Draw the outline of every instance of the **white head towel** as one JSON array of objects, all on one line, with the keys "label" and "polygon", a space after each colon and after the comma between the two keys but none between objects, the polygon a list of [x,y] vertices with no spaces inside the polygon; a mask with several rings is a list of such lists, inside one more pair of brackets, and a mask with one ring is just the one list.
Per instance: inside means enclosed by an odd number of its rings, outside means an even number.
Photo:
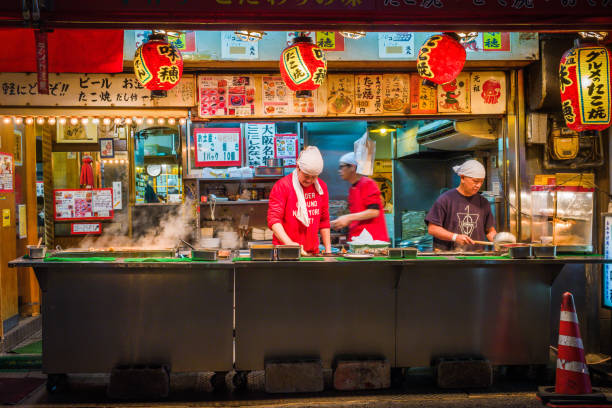
[{"label": "white head towel", "polygon": [[453,169],[455,173],[461,176],[462,175],[473,178],[484,179],[486,175],[486,171],[484,167],[481,163],[476,160],[471,159],[458,166],[454,166]]},{"label": "white head towel", "polygon": [[321,154],[318,148],[314,146],[310,146],[301,152],[297,161],[299,168],[308,175],[317,176],[322,172],[324,165],[323,159]]},{"label": "white head towel", "polygon": [[342,164],[348,164],[350,165],[357,166],[358,164],[355,157],[355,153],[354,152],[350,152],[345,154],[340,158],[339,162]]}]

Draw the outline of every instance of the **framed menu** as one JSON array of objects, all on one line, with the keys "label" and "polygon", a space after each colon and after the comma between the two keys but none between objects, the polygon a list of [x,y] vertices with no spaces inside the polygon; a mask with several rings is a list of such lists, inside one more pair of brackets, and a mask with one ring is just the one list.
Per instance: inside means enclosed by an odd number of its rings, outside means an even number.
[{"label": "framed menu", "polygon": [[313,115],[317,113],[317,90],[312,91],[312,96],[297,98],[296,93],[288,88],[283,81],[281,76],[262,76],[262,91],[263,111],[265,116],[282,115]]},{"label": "framed menu", "polygon": [[383,74],[383,108],[385,114],[405,114],[410,112],[410,74],[405,74],[396,73],[392,74]]},{"label": "framed menu", "polygon": [[241,165],[241,154],[242,148],[240,128],[198,128],[194,130],[195,161],[196,167],[232,166]]},{"label": "framed menu", "polygon": [[241,76],[214,75],[210,76],[198,76],[199,104],[199,117],[218,116],[251,116],[255,114],[255,90],[254,77],[250,76]]},{"label": "framed menu", "polygon": [[274,137],[275,158],[284,159],[284,167],[295,167],[296,165],[299,152],[299,138],[297,134],[279,134]]},{"label": "framed menu", "polygon": [[55,221],[87,220],[112,219],[114,215],[113,210],[112,188],[104,188],[100,189],[54,189],[54,217]]},{"label": "framed menu", "polygon": [[354,75],[350,74],[330,74],[327,79],[328,83],[327,106],[328,115],[339,115],[354,114],[354,109],[355,96],[354,89]]}]

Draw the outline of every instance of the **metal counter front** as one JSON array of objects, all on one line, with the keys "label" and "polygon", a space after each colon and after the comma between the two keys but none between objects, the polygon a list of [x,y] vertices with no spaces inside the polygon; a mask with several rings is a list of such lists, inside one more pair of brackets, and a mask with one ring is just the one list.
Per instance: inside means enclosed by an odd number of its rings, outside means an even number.
[{"label": "metal counter front", "polygon": [[[321,358],[324,367],[331,367],[337,357],[385,357],[394,367],[429,366],[436,357],[447,355],[482,355],[496,365],[517,364],[545,364],[548,359],[552,283],[565,265],[612,262],[598,257],[566,257],[547,260],[516,260],[488,257],[431,257],[412,260],[340,260],[272,262],[125,262],[121,259],[111,262],[49,262],[21,259],[13,261],[10,266],[33,266],[43,291],[43,370],[48,373],[107,372],[119,364],[168,364],[174,372],[195,371],[227,371],[233,368],[233,343],[235,339],[235,370],[260,370],[269,359]],[[235,296],[235,326],[232,307]]]}]

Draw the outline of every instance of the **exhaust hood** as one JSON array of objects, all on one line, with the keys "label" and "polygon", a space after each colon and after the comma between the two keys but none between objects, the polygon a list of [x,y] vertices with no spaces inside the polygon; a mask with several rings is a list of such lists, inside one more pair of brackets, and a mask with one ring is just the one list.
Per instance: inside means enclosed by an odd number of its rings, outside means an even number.
[{"label": "exhaust hood", "polygon": [[495,146],[497,141],[500,124],[499,119],[471,119],[469,120],[438,120],[420,127],[417,133],[416,140],[420,145],[432,149],[456,151],[485,149]]}]

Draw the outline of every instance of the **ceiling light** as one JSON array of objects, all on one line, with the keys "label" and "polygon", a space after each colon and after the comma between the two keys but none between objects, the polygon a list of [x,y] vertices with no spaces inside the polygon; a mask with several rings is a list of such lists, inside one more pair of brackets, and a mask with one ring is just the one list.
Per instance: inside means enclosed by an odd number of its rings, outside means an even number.
[{"label": "ceiling light", "polygon": [[366,36],[366,32],[356,31],[358,32],[341,31],[340,34],[344,37],[349,39],[353,39],[355,40],[360,39]]},{"label": "ceiling light", "polygon": [[235,31],[234,33],[239,39],[243,41],[254,42],[261,40],[266,33],[261,31]]}]

